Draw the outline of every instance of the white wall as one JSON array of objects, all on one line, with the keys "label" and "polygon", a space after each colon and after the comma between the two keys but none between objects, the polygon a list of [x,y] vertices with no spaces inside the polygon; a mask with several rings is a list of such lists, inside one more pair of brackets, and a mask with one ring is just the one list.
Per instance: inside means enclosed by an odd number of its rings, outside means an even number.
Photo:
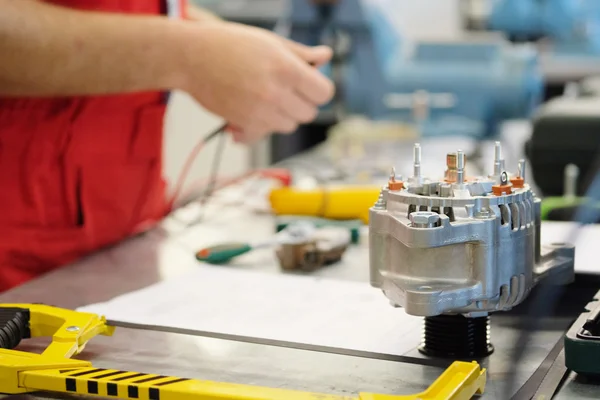
[{"label": "white wall", "polygon": [[[179,178],[184,164],[193,147],[206,135],[223,123],[221,119],[209,113],[185,93],[176,92],[172,96],[165,123],[165,174],[169,181],[174,182]],[[220,173],[226,176],[237,175],[247,170],[249,165],[249,152],[246,147],[233,143],[228,137],[225,147],[224,155],[219,168]],[[212,140],[199,154],[186,180],[187,186],[200,179],[206,179],[210,171],[212,161],[216,151],[217,140]]]},{"label": "white wall", "polygon": [[460,35],[462,31],[462,24],[459,12],[459,0],[363,0],[364,4],[371,3],[384,7],[399,29],[403,34],[413,38],[427,38],[452,37]]}]

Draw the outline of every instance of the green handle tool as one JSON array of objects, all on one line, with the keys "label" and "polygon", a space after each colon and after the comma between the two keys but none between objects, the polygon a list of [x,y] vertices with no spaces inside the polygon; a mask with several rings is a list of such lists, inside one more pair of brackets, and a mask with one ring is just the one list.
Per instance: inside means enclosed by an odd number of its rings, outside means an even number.
[{"label": "green handle tool", "polygon": [[197,252],[196,255],[197,260],[213,264],[220,264],[225,263],[238,256],[246,253],[256,248],[247,243],[226,243],[205,248]]},{"label": "green handle tool", "polygon": [[274,246],[283,241],[289,242],[291,240],[295,242],[306,240],[316,229],[329,226],[349,229],[351,233],[351,243],[355,244],[359,242],[360,233],[359,229],[362,224],[361,220],[341,221],[334,221],[318,218],[301,218],[288,216],[287,218],[278,218],[276,225],[276,234],[270,239],[258,244],[252,244],[245,242],[236,242],[224,243],[204,248],[196,252],[195,256],[198,261],[214,264],[224,264],[236,257],[257,249]]},{"label": "green handle tool", "polygon": [[259,248],[263,248],[277,245],[281,240],[304,240],[311,235],[315,228],[310,224],[293,224],[289,226],[277,233],[271,238],[263,242],[256,244],[252,244],[244,242],[235,242],[225,243],[208,247],[201,250],[196,253],[197,260],[213,264],[223,264],[238,256]]}]

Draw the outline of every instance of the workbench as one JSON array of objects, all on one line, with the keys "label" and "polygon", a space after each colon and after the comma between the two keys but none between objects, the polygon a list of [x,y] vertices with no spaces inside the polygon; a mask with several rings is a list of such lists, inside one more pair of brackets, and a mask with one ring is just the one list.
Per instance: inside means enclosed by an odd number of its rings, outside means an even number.
[{"label": "workbench", "polygon": [[[91,341],[80,358],[90,359],[97,368],[109,368],[291,389],[342,394],[355,394],[361,391],[380,393],[413,394],[425,389],[443,372],[440,368],[330,354],[206,338],[119,328],[113,337],[98,337]],[[70,308],[106,301],[112,298],[182,274],[191,269],[203,267],[193,261],[195,250],[201,247],[209,236],[245,240],[255,239],[259,236],[269,237],[275,227],[273,217],[267,214],[260,215],[240,205],[222,205],[218,197],[209,202],[205,218],[197,225],[185,226],[186,217],[169,218],[158,228],[128,240],[0,295],[0,301],[7,303],[41,303]],[[600,287],[600,281],[589,277],[579,277],[561,301],[561,308],[555,317],[543,320],[542,330],[536,333],[521,366],[528,376],[519,377],[519,387],[535,371],[582,308]],[[502,399],[502,389],[505,377],[512,367],[507,361],[517,334],[515,327],[525,308],[521,306],[510,312],[493,314],[491,337],[496,350],[483,364],[488,370],[488,382],[483,399]],[[346,253],[343,262],[311,273],[320,276],[368,283],[368,244],[364,241]],[[231,266],[222,268],[257,269],[276,274],[281,273],[271,249],[264,249],[243,256]],[[586,384],[571,376],[557,398],[568,399],[600,398],[600,387]],[[302,166],[315,165],[310,153],[288,163],[300,175]],[[47,342],[32,342],[24,345],[24,350],[39,351]],[[52,398],[56,396],[32,396],[18,396],[19,399]],[[406,354],[415,357],[423,356],[415,349]]]}]

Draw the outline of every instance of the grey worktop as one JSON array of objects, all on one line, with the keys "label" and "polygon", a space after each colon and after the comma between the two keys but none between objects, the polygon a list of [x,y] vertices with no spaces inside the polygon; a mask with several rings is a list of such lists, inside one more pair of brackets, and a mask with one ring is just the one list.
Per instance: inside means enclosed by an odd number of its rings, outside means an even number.
[{"label": "grey worktop", "polygon": [[[427,388],[443,370],[439,368],[329,354],[165,333],[119,329],[112,338],[99,337],[92,340],[81,357],[93,361],[95,366],[211,380],[339,394],[366,392],[397,394],[417,393]],[[196,266],[188,261],[206,236],[225,236],[237,240],[254,239],[258,236],[268,237],[274,228],[273,218],[246,210],[239,205],[226,206],[218,196],[209,205],[209,209],[201,223],[190,226],[181,223],[193,218],[193,211],[166,220],[162,227],[126,241],[0,295],[0,302],[42,303],[71,308],[109,300],[114,297],[185,273]],[[550,317],[542,320],[540,331],[536,332],[527,348],[527,355],[519,365],[518,386],[528,379],[597,290],[600,284],[589,277],[579,277],[560,301],[560,309]],[[527,307],[526,303],[510,312],[500,313],[492,317],[491,339],[496,351],[481,363],[488,369],[488,384],[483,399],[506,400],[502,392],[505,379],[516,368],[508,362],[518,333],[517,328]],[[368,283],[368,246],[365,242],[346,252],[343,262],[312,273],[327,277]],[[281,273],[270,250],[266,249],[241,257],[235,268],[261,270],[272,273]],[[558,399],[600,398],[600,387],[588,384],[570,376]],[[299,157],[288,164],[299,176],[324,168],[327,160],[313,154]],[[22,399],[47,398],[23,394]],[[406,355],[422,357],[416,349]],[[36,342],[23,348],[37,350]]]},{"label": "grey worktop", "polygon": [[[98,337],[89,344],[82,357],[93,361],[95,366],[230,382],[341,394],[364,392],[408,394],[424,390],[443,371],[438,368],[328,354],[164,333],[119,329],[113,338]],[[0,295],[1,302],[39,302],[70,308],[107,300],[113,297],[183,273],[190,268],[170,263],[190,250],[169,236],[183,237],[185,232],[176,234],[154,231],[128,241]],[[512,312],[495,315],[492,319],[492,340],[497,349],[490,358],[482,363],[488,368],[488,384],[484,399],[502,399],[502,384],[507,374],[514,369],[507,361],[517,333],[515,327],[519,319],[520,308]],[[570,320],[577,314],[572,310],[563,310],[561,315],[544,320],[544,330],[537,333],[528,349],[528,355],[522,363],[519,382],[523,383],[535,370],[568,326]],[[366,248],[360,246],[350,252],[349,262],[316,272],[323,275],[368,283]],[[562,399],[588,398],[584,394],[592,394],[600,398],[600,389],[572,379],[563,391]],[[593,291],[583,283],[577,290],[572,290],[563,304],[585,304]],[[264,266],[241,264],[239,268],[263,269],[273,273],[280,273],[278,268],[266,262]],[[270,226],[272,219],[264,215],[265,226]],[[415,350],[409,354],[420,357],[419,353]],[[46,397],[21,396],[20,398],[42,398]],[[221,209],[220,218],[228,212]],[[252,224],[257,227],[255,215]],[[173,247],[165,253],[165,247]],[[210,216],[205,223],[210,224]]]}]

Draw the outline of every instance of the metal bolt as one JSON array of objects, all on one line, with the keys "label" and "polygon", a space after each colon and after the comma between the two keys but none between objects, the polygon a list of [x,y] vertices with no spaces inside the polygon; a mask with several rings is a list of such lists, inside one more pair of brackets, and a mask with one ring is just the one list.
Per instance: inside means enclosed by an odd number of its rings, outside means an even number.
[{"label": "metal bolt", "polygon": [[486,219],[492,217],[493,214],[491,213],[489,209],[482,209],[480,210],[474,214],[474,218],[481,219]]},{"label": "metal bolt", "polygon": [[385,188],[382,188],[379,195],[378,199],[375,204],[374,207],[376,209],[385,210],[387,206],[384,196],[384,192]]},{"label": "metal bolt", "polygon": [[413,152],[414,166],[414,170],[413,174],[416,178],[420,177],[421,173],[421,148],[419,143],[415,143]]},{"label": "metal bolt", "polygon": [[464,183],[464,169],[465,159],[464,154],[462,150],[458,150],[457,153],[457,159],[456,163],[457,169],[457,183],[460,184]]},{"label": "metal bolt", "polygon": [[521,178],[525,179],[526,167],[526,162],[524,159],[520,159],[518,165],[518,176]]},{"label": "metal bolt", "polygon": [[496,141],[495,144],[495,149],[494,157],[495,161],[499,161],[501,158],[501,143],[500,141]]},{"label": "metal bolt", "polygon": [[508,183],[508,176],[506,172],[507,171],[503,171],[500,175],[500,181],[501,185],[507,185]]},{"label": "metal bolt", "polygon": [[69,332],[77,332],[81,329],[77,326],[70,326],[65,329]]},{"label": "metal bolt", "polygon": [[434,212],[424,211],[416,211],[410,214],[409,218],[413,226],[419,228],[431,228],[435,226],[440,219],[440,215]]},{"label": "metal bolt", "polygon": [[495,142],[494,155],[494,175],[497,176],[501,174],[502,170],[502,160],[501,147],[501,143],[498,141]]},{"label": "metal bolt", "polygon": [[465,160],[464,153],[463,151],[459,149],[457,152],[457,169],[459,170],[464,169]]}]

